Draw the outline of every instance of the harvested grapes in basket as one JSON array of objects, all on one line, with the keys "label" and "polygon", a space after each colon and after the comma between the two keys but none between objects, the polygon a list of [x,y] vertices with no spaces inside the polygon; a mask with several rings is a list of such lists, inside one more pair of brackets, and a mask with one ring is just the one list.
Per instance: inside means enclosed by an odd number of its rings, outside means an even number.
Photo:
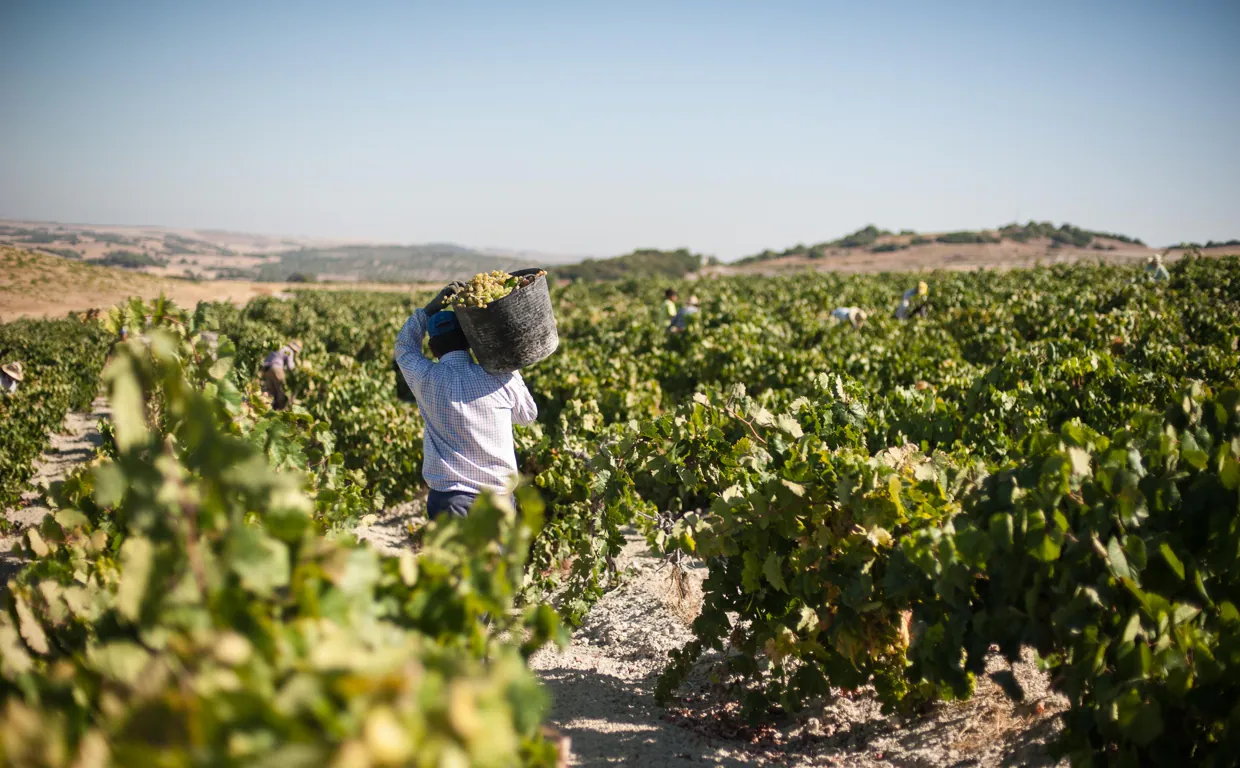
[{"label": "harvested grapes in basket", "polygon": [[531,285],[539,278],[547,275],[544,270],[515,275],[499,270],[495,270],[488,272],[480,273],[471,278],[464,288],[452,296],[448,301],[449,306],[481,308],[507,296],[515,290]]}]

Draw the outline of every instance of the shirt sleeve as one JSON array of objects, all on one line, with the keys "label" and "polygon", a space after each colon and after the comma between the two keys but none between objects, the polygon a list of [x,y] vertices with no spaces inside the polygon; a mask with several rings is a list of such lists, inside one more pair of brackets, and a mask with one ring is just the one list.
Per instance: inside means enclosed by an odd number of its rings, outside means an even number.
[{"label": "shirt sleeve", "polygon": [[513,372],[512,377],[506,386],[513,398],[512,417],[514,423],[522,426],[532,424],[537,418],[538,410],[530,392],[525,384],[520,372]]},{"label": "shirt sleeve", "polygon": [[405,323],[398,335],[395,344],[395,360],[410,389],[417,395],[422,381],[430,372],[434,363],[426,358],[422,352],[422,340],[426,330],[427,316],[424,309],[418,308]]},{"label": "shirt sleeve", "polygon": [[284,359],[284,364],[287,369],[292,370],[296,369],[296,357],[294,352],[290,349],[285,352]]}]

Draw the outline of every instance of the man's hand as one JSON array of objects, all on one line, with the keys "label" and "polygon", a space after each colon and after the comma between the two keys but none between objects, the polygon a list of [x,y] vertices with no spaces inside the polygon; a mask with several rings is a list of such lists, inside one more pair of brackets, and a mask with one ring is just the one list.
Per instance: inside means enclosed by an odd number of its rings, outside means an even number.
[{"label": "man's hand", "polygon": [[446,286],[425,306],[425,310],[428,315],[432,315],[442,310],[445,302],[453,295],[465,287],[464,283],[457,281],[453,281]]}]

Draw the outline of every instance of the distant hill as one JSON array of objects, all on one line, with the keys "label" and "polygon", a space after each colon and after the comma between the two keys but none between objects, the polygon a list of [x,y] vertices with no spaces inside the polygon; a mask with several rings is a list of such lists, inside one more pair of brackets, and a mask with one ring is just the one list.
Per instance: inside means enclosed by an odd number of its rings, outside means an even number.
[{"label": "distant hill", "polygon": [[523,259],[490,255],[452,244],[429,244],[408,246],[370,245],[352,245],[321,248],[307,248],[279,253],[276,260],[258,265],[254,276],[260,280],[284,281],[299,276],[311,276],[318,280],[363,280],[393,282],[444,282],[472,277],[476,273],[499,269],[507,271],[538,265]]},{"label": "distant hill", "polygon": [[550,267],[550,271],[556,279],[599,281],[649,277],[663,277],[671,279],[679,279],[700,269],[704,264],[704,258],[685,249],[666,251],[643,249],[624,255],[600,260],[588,259],[576,264]]},{"label": "distant hill", "polygon": [[810,258],[823,258],[830,254],[861,249],[874,253],[881,253],[912,249],[933,244],[968,245],[1000,244],[1005,240],[1025,244],[1044,239],[1050,249],[1065,247],[1090,248],[1097,251],[1116,250],[1120,245],[1146,247],[1140,239],[1118,234],[1084,229],[1065,223],[1057,226],[1050,222],[1030,222],[1024,225],[1012,223],[995,230],[963,231],[923,234],[908,229],[895,232],[869,225],[838,239],[809,246],[800,244],[778,252],[769,250],[735,261],[737,265],[752,264],[795,256]]},{"label": "distant hill", "polygon": [[103,266],[96,260],[70,259],[37,251],[0,245],[0,323],[26,316],[63,316],[66,312],[109,307],[131,296],[140,296],[148,300],[164,294],[182,306],[192,307],[201,300],[232,300],[242,302],[259,295],[271,295],[283,290],[281,285],[233,281],[194,281],[148,274],[131,269]]}]

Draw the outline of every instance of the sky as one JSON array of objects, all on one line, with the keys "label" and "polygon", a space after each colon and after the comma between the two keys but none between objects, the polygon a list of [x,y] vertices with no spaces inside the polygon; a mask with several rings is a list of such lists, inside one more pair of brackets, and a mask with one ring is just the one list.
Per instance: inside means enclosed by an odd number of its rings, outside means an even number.
[{"label": "sky", "polygon": [[147,224],[406,243],[436,242],[603,257],[642,247],[687,248],[726,259],[834,238],[867,224],[930,231],[983,228],[1030,218],[1124,233],[1158,244],[1240,238],[1240,1],[1083,0],[927,2],[921,0],[628,2],[312,2],[0,0],[0,216],[99,224]]}]

